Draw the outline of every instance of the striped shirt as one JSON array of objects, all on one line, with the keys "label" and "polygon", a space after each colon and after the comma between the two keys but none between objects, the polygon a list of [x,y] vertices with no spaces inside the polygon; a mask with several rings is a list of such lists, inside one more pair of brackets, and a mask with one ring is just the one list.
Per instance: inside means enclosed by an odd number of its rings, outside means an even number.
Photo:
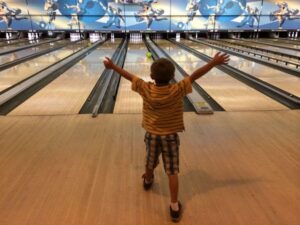
[{"label": "striped shirt", "polygon": [[151,82],[147,82],[135,76],[132,80],[132,90],[138,93],[142,96],[143,100],[143,120],[142,125],[145,130],[150,133],[158,135],[166,135],[184,131],[183,114],[183,97],[192,92],[192,86],[189,77],[177,83],[163,86],[157,86]]}]

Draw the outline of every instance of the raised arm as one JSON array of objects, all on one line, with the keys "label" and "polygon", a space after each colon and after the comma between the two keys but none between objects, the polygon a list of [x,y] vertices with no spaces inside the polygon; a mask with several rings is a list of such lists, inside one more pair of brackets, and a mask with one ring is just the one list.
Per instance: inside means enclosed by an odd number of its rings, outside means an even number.
[{"label": "raised arm", "polygon": [[103,62],[106,68],[107,69],[111,69],[120,74],[121,76],[130,81],[132,81],[132,80],[134,76],[134,75],[130,73],[122,68],[114,64],[110,58],[106,57],[105,56],[105,60]]},{"label": "raised arm", "polygon": [[205,74],[209,71],[214,67],[218,65],[225,64],[223,63],[227,64],[230,59],[229,57],[230,56],[225,53],[221,54],[219,51],[210,62],[209,62],[204,66],[200,68],[195,71],[190,75],[190,79],[191,83]]}]

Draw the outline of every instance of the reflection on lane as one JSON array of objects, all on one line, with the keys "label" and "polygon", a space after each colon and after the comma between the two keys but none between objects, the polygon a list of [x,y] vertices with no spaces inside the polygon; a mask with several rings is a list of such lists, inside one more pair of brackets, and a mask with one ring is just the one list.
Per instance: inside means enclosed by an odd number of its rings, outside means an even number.
[{"label": "reflection on lane", "polygon": [[63,48],[47,54],[25,62],[17,65],[5,70],[0,72],[0,92],[27,78],[31,76],[32,74],[36,73],[67,56],[70,55],[76,51],[77,51],[85,46],[83,42],[79,42],[81,43],[73,44],[69,45]]},{"label": "reflection on lane", "polygon": [[[138,44],[139,43],[129,43],[128,49],[126,58],[124,66],[125,69],[146,81],[151,81],[150,74],[150,67],[152,63],[152,59],[148,59],[146,56],[147,50],[146,46],[142,43]],[[130,82],[123,78],[121,80],[119,87],[118,93],[114,110],[114,113],[142,113],[142,99],[139,94],[136,93],[131,90],[131,82]]]},{"label": "reflection on lane", "polygon": [[300,44],[294,43],[291,44],[285,43],[280,42],[279,40],[269,39],[263,40],[265,39],[256,39],[258,40],[254,40],[261,43],[264,43],[268,42],[268,43],[276,45],[282,48],[286,47],[293,48],[300,50]]},{"label": "reflection on lane", "polygon": [[[292,94],[296,96],[300,96],[300,78],[292,75],[287,74],[279,70],[248,60],[243,58],[239,58],[238,56],[231,55],[231,61],[228,63],[233,67],[249,74],[255,77],[273,85]],[[211,57],[212,57],[219,51],[215,49],[202,44],[193,42],[194,41],[183,40],[182,42],[190,47],[203,53]]]},{"label": "reflection on lane", "polygon": [[15,40],[9,40],[1,42],[0,43],[0,52],[3,48],[1,47],[9,45],[14,46],[12,47],[19,45],[28,44],[31,42],[27,39],[17,39]]},{"label": "reflection on lane", "polygon": [[[216,68],[214,68],[209,72],[205,75],[197,80],[196,82],[204,88],[207,93],[211,96],[227,111],[240,111],[263,110],[282,110],[287,108],[279,103],[255,90],[242,83]],[[207,63],[203,61],[186,51],[167,41],[162,40],[157,42],[189,75],[196,69],[206,64]],[[200,52],[208,52],[210,51],[209,47],[203,47]]]},{"label": "reflection on lane", "polygon": [[278,52],[279,53],[284,53],[295,56],[300,56],[300,52],[288,49],[284,49],[279,47],[269,46],[262,43],[251,43],[246,41],[240,40],[227,39],[225,40],[233,43],[242,44],[251,47],[255,47],[264,49]]},{"label": "reflection on lane", "polygon": [[26,41],[22,42],[19,42],[15,44],[11,45],[5,45],[0,48],[0,52],[1,52],[13,49],[20,47],[27,46],[29,45],[39,43],[36,41]]},{"label": "reflection on lane", "polygon": [[0,65],[6,63],[19,59],[24,57],[46,49],[51,49],[63,44],[64,44],[70,41],[67,40],[60,40],[62,41],[57,41],[49,43],[47,43],[34,47],[11,53],[0,56]]},{"label": "reflection on lane", "polygon": [[116,40],[115,44],[109,44],[105,43],[99,47],[90,54],[81,60],[61,75],[14,110],[9,114],[16,115],[42,115],[75,114],[79,113],[80,110],[103,71],[104,70],[104,66],[102,62],[105,56],[111,57],[121,40]]}]

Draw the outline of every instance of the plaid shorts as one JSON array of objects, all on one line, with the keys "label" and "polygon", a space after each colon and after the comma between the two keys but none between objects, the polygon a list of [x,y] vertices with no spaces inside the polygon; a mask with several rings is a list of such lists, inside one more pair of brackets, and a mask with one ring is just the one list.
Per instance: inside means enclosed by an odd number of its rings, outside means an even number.
[{"label": "plaid shorts", "polygon": [[151,169],[155,169],[159,162],[159,156],[162,152],[162,157],[164,165],[165,172],[169,175],[178,174],[179,172],[179,144],[180,146],[179,138],[178,134],[161,135],[157,135],[146,132],[144,142],[145,140],[147,154],[146,157],[146,168]]}]

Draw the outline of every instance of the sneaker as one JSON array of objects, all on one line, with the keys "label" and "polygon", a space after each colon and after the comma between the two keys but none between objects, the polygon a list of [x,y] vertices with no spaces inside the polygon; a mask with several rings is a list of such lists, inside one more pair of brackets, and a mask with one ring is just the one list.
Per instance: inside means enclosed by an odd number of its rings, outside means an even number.
[{"label": "sneaker", "polygon": [[170,205],[170,215],[173,222],[179,222],[181,218],[182,210],[182,206],[180,202],[178,201],[179,210],[177,211],[173,210]]},{"label": "sneaker", "polygon": [[151,182],[150,183],[146,183],[146,174],[143,174],[142,179],[143,177],[143,186],[145,190],[149,190],[151,187],[153,183],[154,179],[154,175],[152,175]]}]

